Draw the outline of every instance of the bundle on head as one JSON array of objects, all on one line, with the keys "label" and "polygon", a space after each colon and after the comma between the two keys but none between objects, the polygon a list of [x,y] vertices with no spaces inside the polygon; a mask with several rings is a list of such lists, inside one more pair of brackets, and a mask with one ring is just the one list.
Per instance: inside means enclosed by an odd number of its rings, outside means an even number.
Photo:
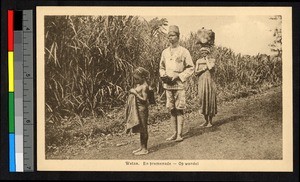
[{"label": "bundle on head", "polygon": [[215,33],[210,29],[211,30],[205,29],[203,26],[203,28],[197,31],[197,37],[196,44],[200,44],[202,48],[203,47],[210,47],[214,45],[215,37]]}]

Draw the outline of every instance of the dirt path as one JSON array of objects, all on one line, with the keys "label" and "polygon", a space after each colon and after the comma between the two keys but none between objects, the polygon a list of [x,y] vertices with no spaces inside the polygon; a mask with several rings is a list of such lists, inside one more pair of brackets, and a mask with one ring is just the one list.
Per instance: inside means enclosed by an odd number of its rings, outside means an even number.
[{"label": "dirt path", "polygon": [[139,147],[139,135],[127,136],[111,136],[106,139],[101,139],[94,141],[87,147],[81,147],[79,150],[75,149],[70,154],[62,153],[52,156],[50,158],[61,159],[150,159],[226,159],[240,159],[244,160],[251,159],[282,159],[282,116],[281,87],[277,87],[269,90],[262,94],[249,97],[226,103],[219,106],[217,115],[214,119],[214,126],[211,128],[202,128],[198,126],[205,120],[196,112],[192,112],[186,115],[186,120],[184,128],[184,136],[185,140],[182,142],[169,142],[164,140],[171,135],[170,121],[165,121],[149,126],[149,154],[144,156],[135,156],[130,152]]}]

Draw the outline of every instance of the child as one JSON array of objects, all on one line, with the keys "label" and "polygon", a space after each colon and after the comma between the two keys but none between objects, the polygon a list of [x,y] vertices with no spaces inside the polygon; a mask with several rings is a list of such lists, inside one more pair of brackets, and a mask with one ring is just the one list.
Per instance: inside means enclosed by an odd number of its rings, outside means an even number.
[{"label": "child", "polygon": [[[135,97],[136,102],[132,102],[132,103],[131,107],[136,107],[132,105],[136,105],[137,116],[138,120],[138,124],[136,125],[131,128],[133,133],[140,133],[140,144],[142,146],[138,149],[133,151],[134,156],[135,155],[143,155],[148,154],[147,144],[148,140],[148,133],[147,124],[149,111],[148,108],[149,103],[148,102],[148,97],[149,87],[146,80],[149,76],[149,72],[145,69],[141,67],[138,67],[138,68],[134,70],[133,75],[135,86],[134,88],[130,89],[129,93],[130,93],[131,97],[133,94]],[[127,131],[128,129],[128,124],[129,120],[127,120]]]}]

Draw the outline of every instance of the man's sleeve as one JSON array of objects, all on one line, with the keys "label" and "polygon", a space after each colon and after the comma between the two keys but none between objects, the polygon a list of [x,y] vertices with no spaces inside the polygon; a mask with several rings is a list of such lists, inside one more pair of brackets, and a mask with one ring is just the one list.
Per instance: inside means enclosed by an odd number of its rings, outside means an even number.
[{"label": "man's sleeve", "polygon": [[165,63],[164,52],[162,52],[160,63],[159,71],[160,75],[160,77],[161,77],[165,76],[166,72]]},{"label": "man's sleeve", "polygon": [[183,82],[185,82],[186,81],[188,77],[192,75],[194,71],[194,65],[190,54],[188,50],[186,50],[184,57],[185,55],[185,70],[181,73],[179,75],[180,80]]}]

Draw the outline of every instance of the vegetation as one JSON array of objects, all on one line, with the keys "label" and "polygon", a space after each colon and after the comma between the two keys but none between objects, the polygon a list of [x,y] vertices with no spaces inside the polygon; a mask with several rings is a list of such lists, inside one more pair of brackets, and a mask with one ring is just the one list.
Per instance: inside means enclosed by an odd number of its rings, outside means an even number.
[{"label": "vegetation", "polygon": [[[150,122],[160,117],[168,117],[161,101],[163,93],[158,71],[161,53],[163,49],[167,47],[168,43],[166,36],[163,30],[168,20],[156,18],[148,22],[138,16],[46,16],[45,21],[45,58],[46,64],[45,71],[46,115],[46,146],[50,147],[54,145],[63,144],[62,140],[70,142],[75,138],[88,139],[88,138],[122,131],[124,125],[123,120],[123,110],[128,90],[132,87],[132,81],[131,74],[133,69],[138,66],[142,66],[148,69],[151,75],[150,83],[155,87],[158,104],[152,112]],[[252,56],[237,54],[225,47],[215,47],[213,52],[216,62],[215,80],[218,88],[218,98],[220,102],[234,99],[257,93],[264,89],[281,84],[282,78],[281,56],[258,55]],[[188,80],[187,99],[189,103],[189,109],[196,109],[197,85],[197,77],[192,77]],[[195,44],[195,34],[191,34],[189,38],[180,43],[189,50],[194,59],[198,58],[199,48]]]},{"label": "vegetation", "polygon": [[273,31],[273,35],[274,39],[272,43],[270,44],[269,45],[271,49],[271,51],[276,52],[277,54],[277,56],[281,57],[282,53],[282,16],[280,15],[277,15],[270,17],[270,20],[276,21],[278,23],[275,29],[269,31]]}]

